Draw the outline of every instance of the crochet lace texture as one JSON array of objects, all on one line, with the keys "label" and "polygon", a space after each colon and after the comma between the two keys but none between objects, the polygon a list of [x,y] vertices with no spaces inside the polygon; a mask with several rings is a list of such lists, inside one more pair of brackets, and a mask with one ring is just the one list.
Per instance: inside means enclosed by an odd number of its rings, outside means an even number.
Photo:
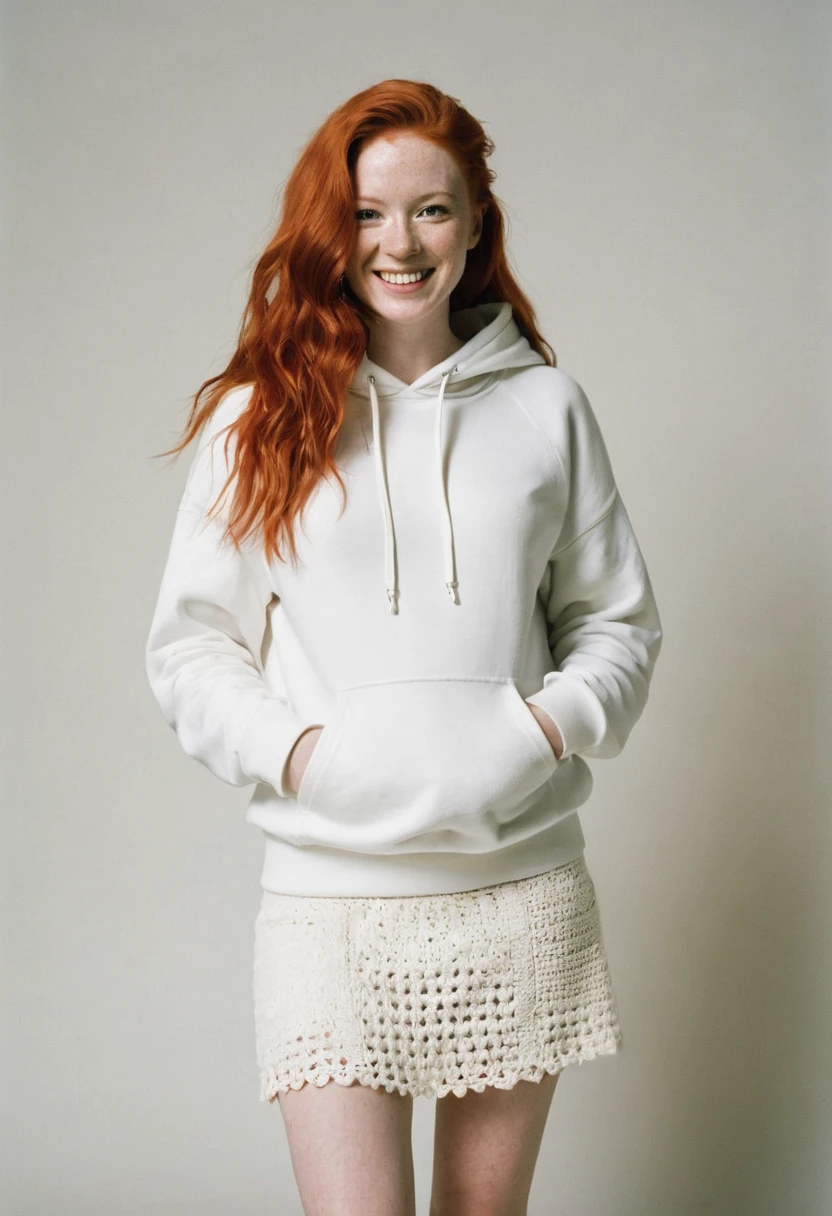
[{"label": "crochet lace texture", "polygon": [[461,893],[400,898],[298,897],[264,891],[255,925],[254,1010],[261,1101],[274,1101],[278,1093],[310,1084],[360,1084],[416,1096],[434,1097],[483,1090],[489,1085],[508,1090],[520,1079],[535,1081],[572,1063],[619,1051],[623,1041],[603,943],[594,885],[582,858],[531,878]]}]

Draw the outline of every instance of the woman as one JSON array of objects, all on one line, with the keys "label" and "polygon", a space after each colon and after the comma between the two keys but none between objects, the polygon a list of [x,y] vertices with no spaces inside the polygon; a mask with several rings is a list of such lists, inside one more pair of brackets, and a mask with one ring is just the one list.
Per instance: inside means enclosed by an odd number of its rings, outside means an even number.
[{"label": "woman", "polygon": [[533,309],[509,270],[484,129],[456,100],[427,84],[389,79],[354,96],[332,114],[309,142],[287,183],[279,228],[257,264],[237,349],[224,372],[202,384],[178,451],[203,429],[183,494],[147,647],[149,684],[185,751],[230,785],[256,784],[246,816],[265,836],[262,901],[255,927],[255,1022],[262,1101],[279,1099],[305,1212],[408,1213],[414,1212],[411,1124],[413,1096],[437,1097],[432,1213],[524,1213],[553,1090],[564,1066],[620,1050],[622,1040],[578,812],[593,786],[587,759],[617,756],[644,708],[662,633],[651,585],[589,401],[537,331]]}]

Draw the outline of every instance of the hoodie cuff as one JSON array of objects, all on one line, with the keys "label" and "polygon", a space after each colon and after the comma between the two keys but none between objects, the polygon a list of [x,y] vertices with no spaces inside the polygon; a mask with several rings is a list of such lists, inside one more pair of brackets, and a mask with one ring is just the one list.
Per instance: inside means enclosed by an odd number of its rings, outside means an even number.
[{"label": "hoodie cuff", "polygon": [[238,756],[241,767],[251,780],[271,785],[281,797],[290,798],[295,796],[286,783],[287,760],[296,742],[306,731],[319,724],[307,722],[295,717],[288,716],[285,701],[269,698],[249,718],[243,730],[238,746]]},{"label": "hoodie cuff", "polygon": [[547,712],[558,728],[564,743],[561,761],[576,753],[597,745],[606,733],[606,718],[600,703],[584,683],[561,673],[554,673],[546,687],[524,699]]}]

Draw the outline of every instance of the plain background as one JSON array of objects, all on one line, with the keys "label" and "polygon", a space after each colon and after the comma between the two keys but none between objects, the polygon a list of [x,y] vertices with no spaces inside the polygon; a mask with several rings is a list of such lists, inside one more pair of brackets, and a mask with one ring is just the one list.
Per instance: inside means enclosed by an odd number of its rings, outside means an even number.
[{"label": "plain background", "polygon": [[[275,226],[281,187],[306,141],[335,105],[386,76],[429,80],[462,100],[495,139],[496,192],[507,210],[511,261],[562,366],[583,383],[600,421],[660,605],[666,638],[646,713],[616,762],[593,762],[596,789],[582,816],[622,1018],[624,1052],[566,1071],[550,1111],[529,1212],[595,1216],[819,1216],[832,1210],[830,806],[829,483],[829,12],[808,3],[741,2],[423,3],[53,3],[5,4],[3,27],[5,233],[3,714],[5,747],[3,888],[5,1213],[300,1213],[280,1111],[258,1102],[250,970],[263,838],[243,820],[251,790],[226,787],[181,751],[147,687],[142,652],[192,449],[173,466],[152,458],[178,438],[193,391],[231,355],[254,260]],[[416,1101],[414,1141],[420,1214],[427,1212],[434,1102]]]}]

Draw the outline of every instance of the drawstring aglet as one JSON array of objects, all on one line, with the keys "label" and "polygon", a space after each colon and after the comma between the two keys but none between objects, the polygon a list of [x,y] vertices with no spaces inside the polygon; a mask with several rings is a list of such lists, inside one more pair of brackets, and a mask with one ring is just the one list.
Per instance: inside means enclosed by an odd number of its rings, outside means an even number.
[{"label": "drawstring aglet", "polygon": [[457,581],[448,581],[446,585],[452,600],[456,604],[460,604],[460,600],[458,596],[457,589],[459,585]]},{"label": "drawstring aglet", "polygon": [[397,598],[399,593],[397,589],[388,588],[387,593],[390,604],[390,610],[391,614],[398,614],[398,609]]}]

